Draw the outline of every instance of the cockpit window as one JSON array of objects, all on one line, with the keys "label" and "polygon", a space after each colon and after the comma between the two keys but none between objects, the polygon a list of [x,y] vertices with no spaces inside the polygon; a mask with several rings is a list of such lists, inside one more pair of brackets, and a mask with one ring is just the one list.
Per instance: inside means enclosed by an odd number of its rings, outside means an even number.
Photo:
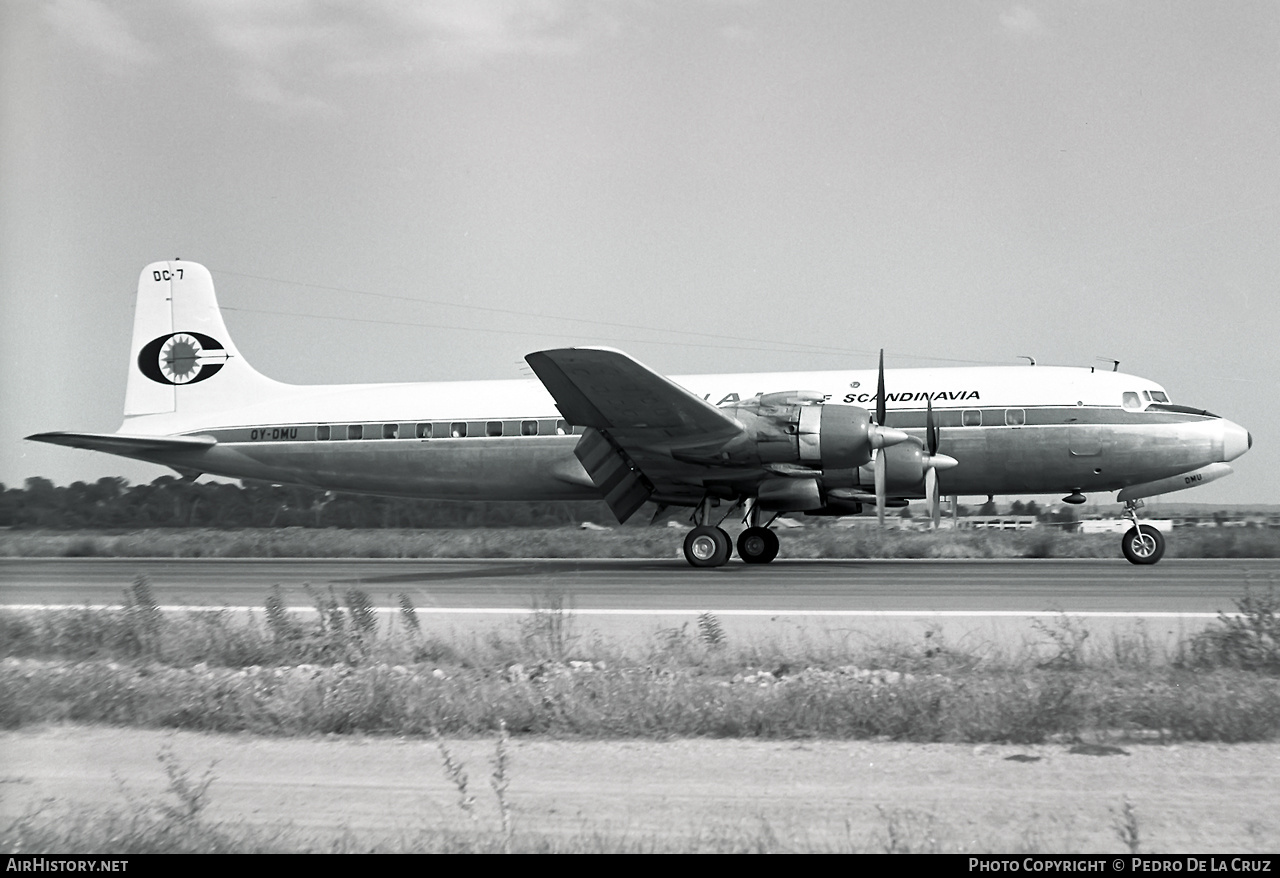
[{"label": "cockpit window", "polygon": [[1161,391],[1151,391],[1150,394],[1152,401],[1159,403],[1168,403],[1169,401],[1167,394]]},{"label": "cockpit window", "polygon": [[1130,410],[1138,410],[1142,408],[1142,402],[1137,392],[1124,392],[1122,398],[1122,404],[1125,409]]}]

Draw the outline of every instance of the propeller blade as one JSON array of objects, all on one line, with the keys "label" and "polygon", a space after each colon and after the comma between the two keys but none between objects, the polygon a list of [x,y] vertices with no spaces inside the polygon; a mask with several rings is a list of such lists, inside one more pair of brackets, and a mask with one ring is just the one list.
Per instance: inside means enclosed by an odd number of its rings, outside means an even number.
[{"label": "propeller blade", "polygon": [[940,523],[940,495],[937,470],[931,466],[926,469],[925,476],[925,485],[926,501],[931,521],[932,530],[938,530]]},{"label": "propeller blade", "polygon": [[930,456],[937,454],[939,440],[938,429],[934,417],[931,400],[927,397],[926,428],[927,450]]},{"label": "propeller blade", "polygon": [[938,453],[940,438],[940,432],[934,416],[931,399],[927,398],[926,421],[926,446],[927,452],[924,456],[925,470],[925,493],[932,529],[936,530],[940,527],[941,501],[938,472],[949,468],[958,465],[958,461],[947,455]]},{"label": "propeller blade", "polygon": [[879,524],[883,530],[885,520],[886,498],[886,459],[883,451],[877,451],[874,468],[874,481],[877,512]]},{"label": "propeller blade", "polygon": [[879,356],[878,379],[876,401],[876,423],[882,427],[886,426],[886,419],[887,417],[885,395],[884,351],[881,348]]}]

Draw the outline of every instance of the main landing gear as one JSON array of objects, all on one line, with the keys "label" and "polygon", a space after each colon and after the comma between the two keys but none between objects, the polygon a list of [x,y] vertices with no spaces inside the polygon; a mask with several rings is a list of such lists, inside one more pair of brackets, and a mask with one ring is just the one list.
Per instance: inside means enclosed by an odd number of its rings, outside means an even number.
[{"label": "main landing gear", "polygon": [[[693,567],[713,567],[722,566],[730,560],[734,545],[728,533],[718,526],[710,525],[710,497],[700,503],[694,514],[695,526],[686,536],[683,549],[686,559]],[[737,551],[744,563],[759,564],[771,562],[779,552],[780,544],[778,536],[766,524],[761,524],[759,506],[752,500],[746,500],[749,505],[745,520],[749,526],[738,536]]]},{"label": "main landing gear", "polygon": [[728,562],[732,551],[732,543],[728,533],[718,527],[703,525],[697,525],[687,535],[684,542],[684,554],[689,563],[695,567],[714,567],[721,566]]},{"label": "main landing gear", "polygon": [[737,540],[737,546],[738,554],[745,563],[752,564],[761,564],[771,562],[777,556],[780,546],[779,538],[775,532],[765,527],[753,526],[742,531]]},{"label": "main landing gear", "polygon": [[1157,563],[1165,552],[1165,538],[1155,527],[1141,523],[1138,519],[1137,510],[1142,504],[1142,500],[1128,500],[1125,505],[1125,516],[1133,522],[1133,526],[1124,535],[1121,546],[1125,558],[1133,564],[1142,565],[1149,565]]}]

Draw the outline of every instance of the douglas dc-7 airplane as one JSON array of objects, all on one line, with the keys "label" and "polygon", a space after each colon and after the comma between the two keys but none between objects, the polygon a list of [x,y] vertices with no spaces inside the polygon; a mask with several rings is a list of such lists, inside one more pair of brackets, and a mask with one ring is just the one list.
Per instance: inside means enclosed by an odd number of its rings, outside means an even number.
[{"label": "douglas dc-7 airplane", "polygon": [[1232,472],[1228,463],[1251,448],[1251,435],[1240,426],[1203,410],[1172,404],[1162,387],[1141,377],[1086,368],[1032,367],[905,369],[857,371],[661,376],[618,350],[595,348],[548,349],[525,357],[538,379],[320,386],[285,385],[260,375],[240,354],[225,329],[209,271],[196,263],[175,261],[150,264],[140,274],[123,426],[114,434],[49,432],[27,438],[154,462],[191,476],[203,473],[334,490],[432,499],[539,500],[604,498],[621,523],[647,503],[693,509],[683,552],[692,566],[725,565],[735,546],[721,524],[736,511],[747,526],[737,539],[737,553],[745,563],[768,563],[780,548],[771,524],[783,512],[846,516],[874,504],[883,522],[885,508],[924,498],[936,527],[941,495],[1068,493],[1066,503],[1084,503],[1084,493],[1117,491],[1133,524],[1122,539],[1122,552],[1134,564],[1153,564],[1164,554],[1163,536],[1136,516],[1142,498],[1208,483]]}]

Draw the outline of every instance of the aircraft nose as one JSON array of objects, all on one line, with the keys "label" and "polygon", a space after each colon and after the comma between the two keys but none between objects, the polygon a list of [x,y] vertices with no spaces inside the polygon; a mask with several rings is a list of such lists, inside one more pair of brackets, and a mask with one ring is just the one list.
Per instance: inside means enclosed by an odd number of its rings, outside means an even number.
[{"label": "aircraft nose", "polygon": [[1223,434],[1223,461],[1230,461],[1240,457],[1252,447],[1252,436],[1245,428],[1233,422],[1224,420],[1222,424]]}]

